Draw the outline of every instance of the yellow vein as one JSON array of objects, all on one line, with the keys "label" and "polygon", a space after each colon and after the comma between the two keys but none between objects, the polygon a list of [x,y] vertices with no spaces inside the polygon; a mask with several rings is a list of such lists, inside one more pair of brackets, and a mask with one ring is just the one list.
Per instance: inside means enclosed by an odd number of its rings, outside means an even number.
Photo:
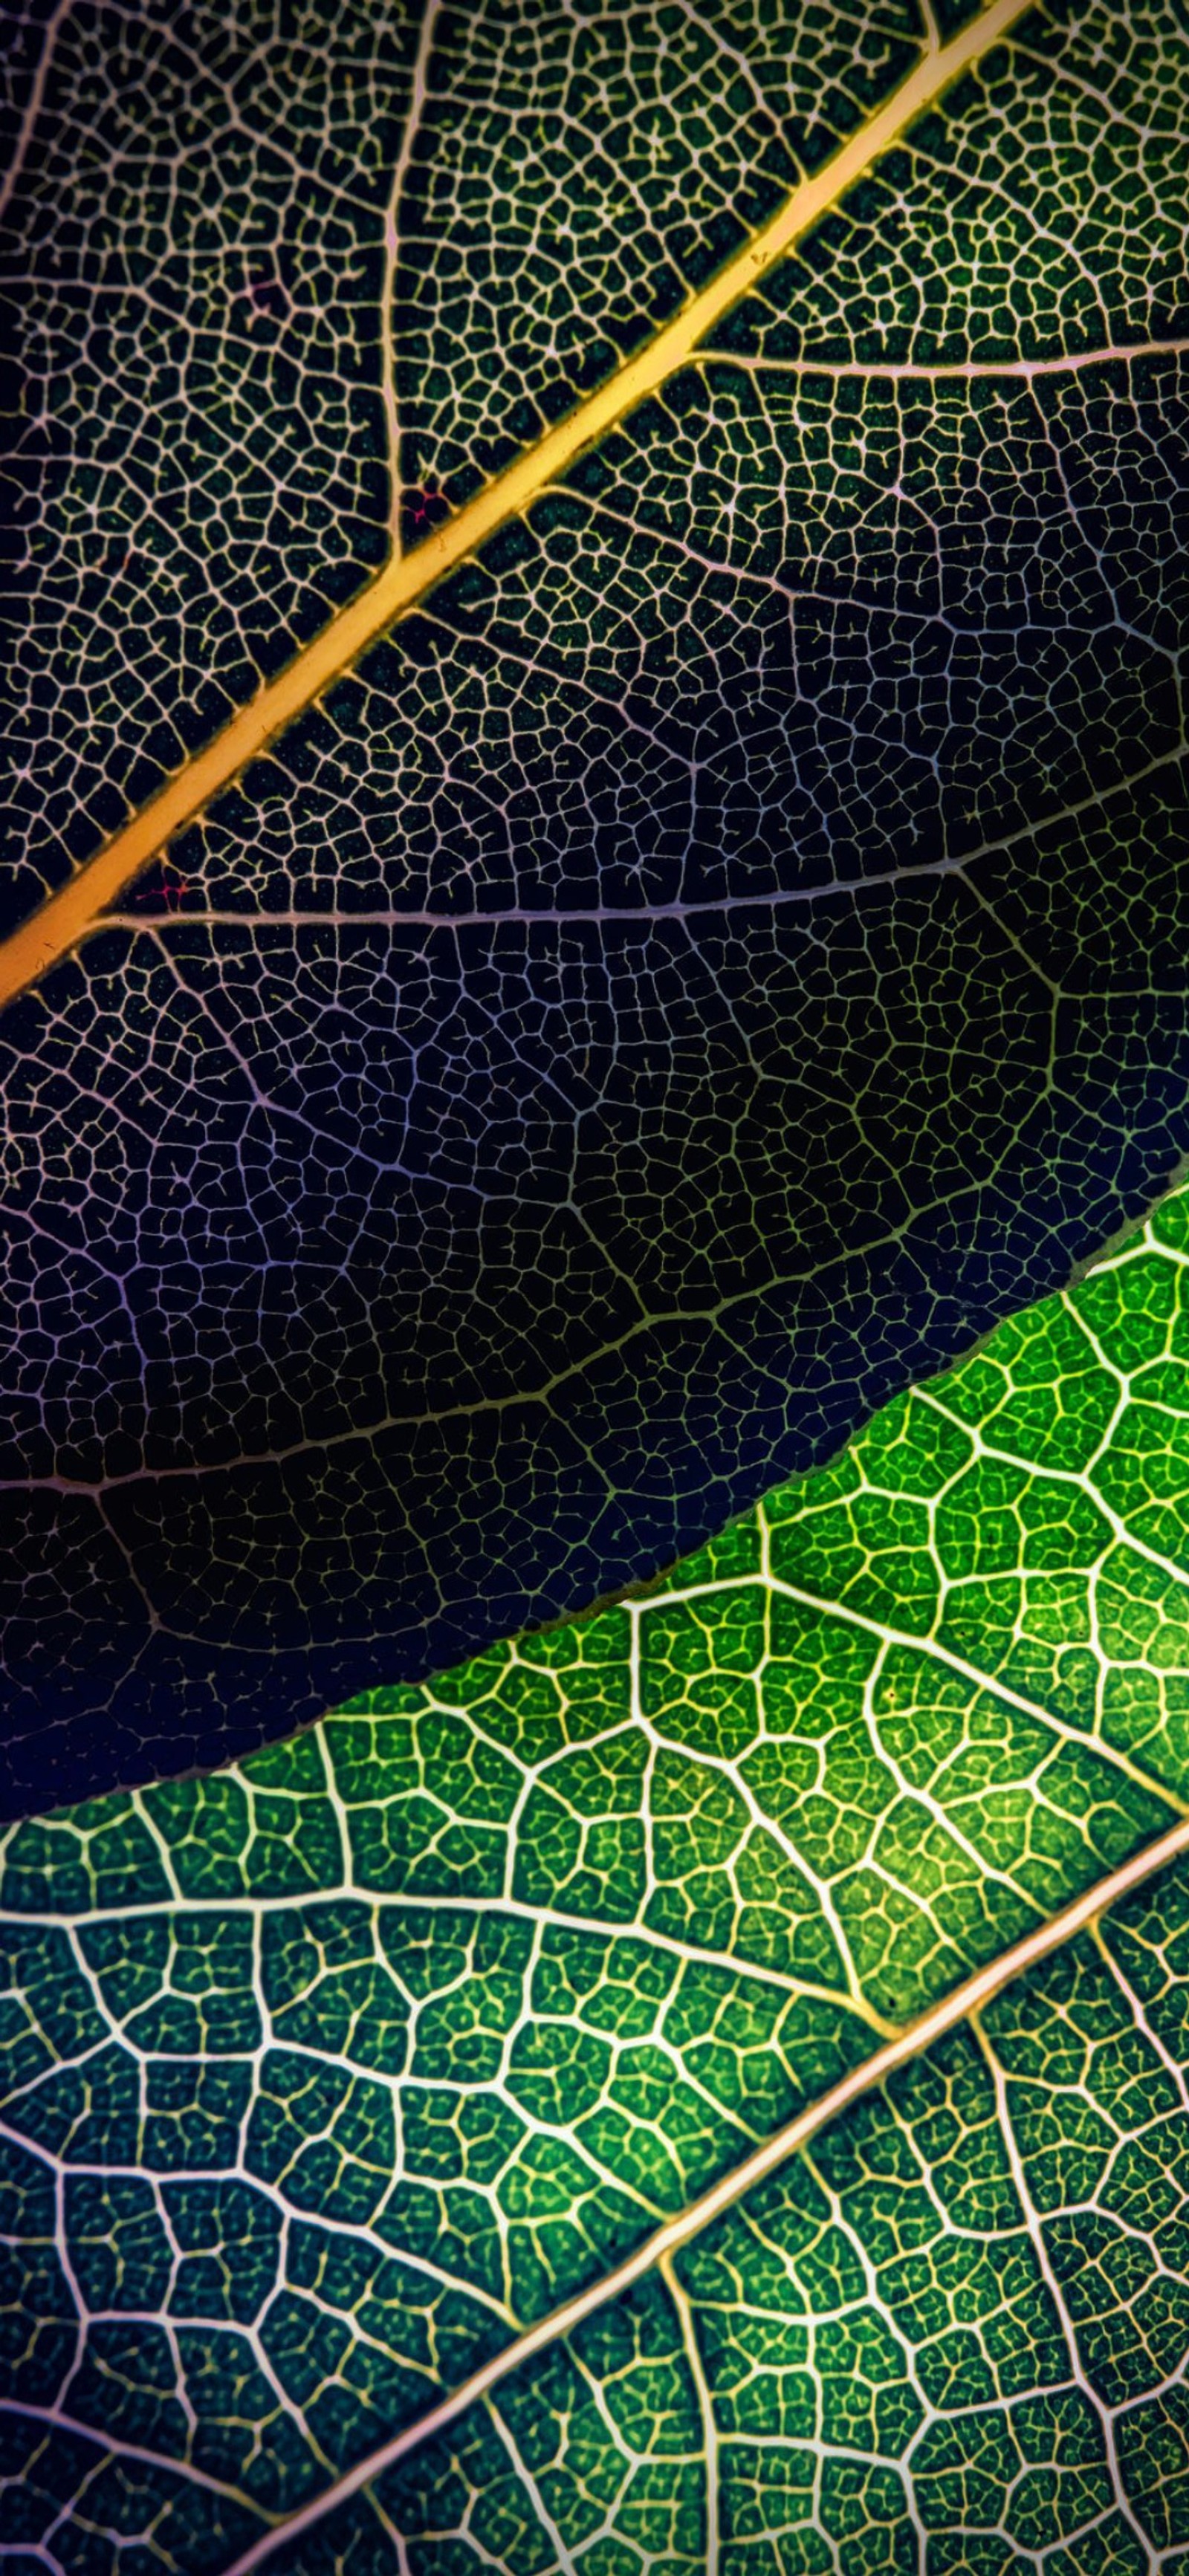
[{"label": "yellow vein", "polygon": [[415,549],[393,556],[378,575],[272,680],[52,897],[0,947],[0,1008],[101,925],[101,916],[136,875],[295,718],[349,668],[377,637],[506,522],[525,510],[591,444],[609,431],[687,361],[728,309],[805,236],[960,75],[978,63],[1036,1],[993,0],[945,46],[934,32],[913,71],[816,174],[794,189],[776,216],[636,354]]},{"label": "yellow vein", "polygon": [[1079,1898],[975,1973],[822,2094],[720,2180],[642,2242],[622,2263],[528,2328],[431,2409],[341,2475],[333,2485],[265,2532],[227,2571],[227,2576],[251,2576],[283,2541],[291,2541],[379,2477],[420,2444],[447,2428],[517,2369],[658,2268],[664,2271],[673,2257],[857,2101],[960,2024],[978,2014],[1000,1991],[1086,1928],[1146,1880],[1189,1849],[1189,1820],[1183,1820],[1084,1892]]}]

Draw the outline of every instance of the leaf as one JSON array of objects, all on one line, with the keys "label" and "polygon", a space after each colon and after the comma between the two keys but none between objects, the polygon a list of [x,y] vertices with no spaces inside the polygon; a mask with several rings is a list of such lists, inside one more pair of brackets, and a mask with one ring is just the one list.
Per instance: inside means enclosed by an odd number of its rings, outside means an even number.
[{"label": "leaf", "polygon": [[[748,240],[735,213],[720,212],[713,226],[718,253],[734,238],[739,246],[701,293],[684,298],[670,322],[584,402],[572,407],[573,386],[604,372],[612,352],[607,343],[571,356],[570,385],[551,383],[542,407],[569,414],[553,435],[538,440],[482,490],[411,566],[394,525],[393,561],[364,597],[336,619],[156,798],[7,946],[5,999],[75,943],[133,874],[272,737],[454,564],[472,554],[483,537],[529,505],[601,433],[668,379],[726,313],[911,126],[1024,12],[1029,0],[995,0],[943,48],[933,26],[913,65],[903,46],[891,50],[912,68],[821,171],[788,193],[775,216]],[[385,301],[396,290],[400,248],[397,223],[434,65],[439,9],[427,0],[412,76],[409,123],[401,142],[385,223]],[[397,459],[396,347],[387,310],[381,312],[384,399],[392,478],[419,446],[415,431]],[[684,68],[668,54],[672,24],[644,36],[649,85],[667,92]],[[251,280],[240,296],[256,320],[289,312],[289,292],[281,276]],[[428,488],[415,486],[401,515],[420,533],[449,506],[436,475]],[[457,417],[451,422],[451,480],[474,481]],[[591,106],[591,48],[578,40],[575,62],[563,61]],[[673,301],[672,272],[650,281],[646,292],[655,316]],[[744,204],[762,205],[772,191],[758,172],[742,174]],[[705,270],[707,253],[692,246],[684,218],[686,269]],[[765,121],[763,97],[744,82],[743,105]],[[486,412],[490,360],[470,398]],[[708,48],[704,39],[695,48],[696,73],[705,81]],[[765,160],[789,167],[786,154],[770,140]],[[864,66],[851,64],[851,89],[865,89]],[[457,243],[450,232],[446,274],[457,264]],[[413,303],[424,301],[424,281],[413,274]],[[843,124],[853,118],[853,98],[843,98]],[[515,123],[530,104],[517,98],[511,114]],[[522,395],[520,417],[538,428]],[[539,188],[552,157],[547,151],[537,175]],[[633,243],[628,264],[638,268],[640,244]],[[603,184],[614,167],[600,154]],[[640,338],[639,324],[627,325],[627,339]],[[646,92],[636,109],[653,106]]]},{"label": "leaf", "polygon": [[[6,1840],[4,2534],[23,2567],[546,2572],[1170,2567],[1184,2551],[1185,1382],[1180,1305],[1186,1201],[1066,1298],[1015,1324],[630,1603],[494,1650],[494,1631],[654,1566],[1082,1258],[1183,1150],[1177,563],[1181,12],[969,21],[971,80],[943,85],[936,21],[809,9],[758,28],[710,5],[699,14],[486,12],[255,22],[56,10],[19,107],[38,326],[56,296],[29,649],[31,898],[41,884],[103,885],[94,848],[179,760],[194,815],[205,738],[379,557],[398,394],[408,487],[401,534],[469,554],[468,490],[522,464],[524,515],[421,603],[11,1016],[19,1526],[10,1564],[36,1615],[14,1651],[20,1800],[137,1778],[276,1732],[361,1679],[412,1676],[246,1764],[16,1827]],[[851,191],[742,306],[720,282],[714,340],[630,410],[684,294],[761,238],[782,192],[914,72],[940,101]],[[606,435],[544,487],[535,432],[634,346]],[[119,536],[120,619],[95,596],[94,527]],[[489,1651],[441,1681],[422,1678],[465,1641]]]},{"label": "leaf", "polygon": [[1061,2567],[1142,2571],[1179,2564],[1189,2522],[1185,2461],[1185,1986],[1171,1960],[1183,1950],[1188,1896],[1182,1864],[1135,1898],[817,2138],[810,2150],[627,2299],[503,2382],[494,2396],[267,2559],[276,2571],[382,2568],[395,2541],[410,2569],[595,2570],[770,2570]]},{"label": "leaf", "polygon": [[[1171,0],[1032,13],[871,6],[411,10],[59,11],[13,197],[41,369],[17,459],[29,479],[29,629],[18,660],[19,959],[44,956],[41,893],[96,889],[95,852],[177,770],[188,814],[286,664],[301,698],[412,581],[416,592],[514,496],[524,505],[272,742],[6,1016],[8,1812],[237,1756],[365,1687],[426,1673],[670,1564],[779,1478],[828,1458],[876,1407],[1045,1291],[1151,1202],[1186,1149],[1182,625],[1185,26]],[[810,184],[817,227],[738,300],[751,256]],[[392,432],[403,440],[403,559],[362,592],[387,543]],[[936,102],[858,177],[862,154],[934,90]]]},{"label": "leaf", "polygon": [[1189,2534],[1181,2457],[1188,2298],[1182,2200],[1189,1829],[1188,1190],[1070,1293],[1008,1323],[949,1376],[886,1407],[835,1464],[786,1486],[642,1597],[488,1653],[439,1682],[375,1694],[237,1768],[10,1826],[3,1847],[6,2226],[12,2245],[4,2509],[41,2567],[248,2569],[607,2571],[879,2567],[963,2565],[1156,2565]]}]

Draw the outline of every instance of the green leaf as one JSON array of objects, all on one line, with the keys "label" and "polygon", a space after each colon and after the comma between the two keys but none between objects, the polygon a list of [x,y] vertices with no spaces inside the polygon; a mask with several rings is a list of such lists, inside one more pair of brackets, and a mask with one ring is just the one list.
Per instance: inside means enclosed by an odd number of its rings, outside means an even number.
[{"label": "green leaf", "polygon": [[55,2570],[94,2544],[99,2565],[137,2569],[146,2525],[158,2565],[219,2576],[277,2550],[276,2568],[559,2571],[876,2569],[934,2567],[1146,2567],[1189,2536],[1180,2465],[1189,2294],[1181,2169],[1189,2048],[1189,1503],[1188,1193],[1069,1292],[1006,1324],[958,1369],[890,1405],[831,1467],[781,1488],[671,1576],[578,1622],[495,1649],[435,1683],[374,1694],[241,1766],[10,1827],[3,1846],[6,2227],[13,2247],[4,2435],[17,2533]]},{"label": "green leaf", "polygon": [[[30,383],[15,435],[26,617],[15,656],[13,930],[0,958],[6,1190],[2,1812],[32,1812],[243,1755],[370,1686],[425,1676],[674,1563],[779,1479],[827,1460],[878,1407],[1050,1289],[1151,1204],[1188,1148],[1183,692],[1186,24],[1181,0],[957,1],[553,0],[225,2],[32,1],[17,51],[16,315]],[[988,1807],[989,1855],[947,1809],[932,1825],[953,1960],[1049,1899],[1062,1874],[1043,1837]],[[807,1578],[880,1600],[911,1643],[927,1613],[911,1492],[846,1542],[802,1531]],[[531,1886],[597,1881],[630,1920],[639,1863],[628,1800],[578,1838],[533,1811]],[[698,1691],[702,1730],[672,1756],[669,1909],[680,1934],[681,1779],[746,1722],[747,1674],[729,1663]],[[891,2011],[921,1971],[890,1897],[856,1970]],[[1013,1527],[1014,1491],[974,1458],[953,1512],[978,1505],[988,1586]],[[705,1899],[790,1925],[796,1869],[757,1841],[747,1890]],[[444,1861],[481,1886],[502,1817],[452,1826]],[[1036,1566],[1067,1543],[1056,1486],[1030,1539]],[[908,1712],[898,1732],[907,1816],[921,1800]]]},{"label": "green leaf", "polygon": [[1189,1887],[1184,1865],[1155,1880],[858,2105],[662,2270],[535,2360],[269,2562],[307,2575],[384,2567],[396,2539],[411,2570],[589,2571],[614,2576],[649,2567],[808,2576],[834,2570],[1128,2570],[1180,2565],[1189,2529],[1189,2405],[1183,2383],[1189,2328],[1186,2221],[1186,1939]]},{"label": "green leaf", "polygon": [[1179,0],[660,6],[90,7],[22,16],[14,51],[18,305],[35,387],[17,428],[28,620],[18,651],[13,933],[4,950],[9,1372],[5,1808],[58,1807],[2,1837],[0,2479],[16,2576],[554,2576],[1096,2576],[1186,2564],[1189,1419],[1185,1195],[1066,1294],[1018,1315],[1148,1204],[1185,1150],[1183,424],[1186,22]]}]

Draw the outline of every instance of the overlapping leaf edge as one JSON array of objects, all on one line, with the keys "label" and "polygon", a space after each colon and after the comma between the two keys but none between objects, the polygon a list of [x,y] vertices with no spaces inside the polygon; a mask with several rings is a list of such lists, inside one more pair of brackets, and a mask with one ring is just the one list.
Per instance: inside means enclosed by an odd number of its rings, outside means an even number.
[{"label": "overlapping leaf edge", "polygon": [[[823,2084],[746,2153],[728,2145],[713,2181],[658,2227],[638,2228],[626,2256],[579,2286],[574,2295],[543,2309],[524,2331],[512,2334],[426,2413],[419,2411],[377,2450],[371,2448],[293,2513],[283,2514],[236,2565],[244,2570],[258,2565],[287,2534],[298,2536],[451,2425],[499,2384],[659,2268],[667,2279],[673,2256],[703,2236],[727,2210],[787,2166],[800,2148],[863,2097],[974,2015],[1008,1984],[1017,1980],[1189,1848],[1189,1816],[1182,1790],[1189,1776],[1182,1746],[1178,1757],[1177,1678],[1186,1658],[1176,1651],[1176,1619],[1186,1620],[1189,1585],[1182,1574],[1170,1628],[1168,1615],[1155,1623],[1161,1646],[1173,1696],[1173,1737],[1156,1772],[1133,1768],[1132,1785],[1151,1789],[1149,1802],[1120,1817],[1116,1830],[1130,1846],[1115,1867],[1105,1868],[1079,1840],[1076,1815],[1072,1816],[1067,1857],[1078,1893],[1057,1912],[1039,1920],[1033,1905],[1030,1929],[1006,1945],[983,1952],[973,1974],[954,1977],[954,1955],[932,1958],[932,1997],[923,2012],[905,2023],[880,2012],[851,1977],[851,2005],[857,2005],[867,2031],[867,2047],[842,2058],[840,2075]],[[890,1465],[891,1486],[932,1474],[930,1447],[939,1399],[948,1421],[974,1420],[996,1394],[1002,1416],[1004,1387],[1011,1388],[1010,1370],[1001,1357],[1010,1351],[1021,1374],[1028,1403],[1041,1405],[1042,1425],[1054,1421],[1085,1448],[1094,1405],[1088,1402],[1086,1371],[1078,1366],[1095,1348],[1093,1325],[1088,1330],[1083,1310],[1099,1300],[1098,1325],[1102,1327],[1101,1299],[1109,1297],[1125,1328],[1138,1334],[1135,1356],[1139,1368],[1158,1375],[1157,1402],[1167,1407],[1173,1381],[1156,1354],[1177,1338],[1179,1355],[1171,1367],[1183,1377],[1186,1353],[1181,1348],[1179,1281],[1187,1270],[1186,1239],[1189,1234],[1189,1194],[1180,1189],[1165,1200],[1145,1230],[1091,1266],[1080,1286],[996,1331],[971,1358],[934,1386],[897,1400],[835,1464],[784,1489],[784,1506],[795,1529],[800,1519],[812,1526],[816,1513],[836,1526],[861,1478],[864,1448]],[[228,1797],[267,1828],[269,1809],[282,1834],[270,1865],[268,1829],[263,1834],[256,1904],[258,1919],[268,1914],[268,1890],[281,1885],[268,1871],[284,1840],[286,1814],[293,1836],[292,1859],[312,1903],[335,1892],[309,1870],[313,1847],[306,1845],[304,1862],[297,1818],[301,1803],[285,1798],[286,1766],[293,1770],[294,1785],[312,1784],[308,1755],[320,1772],[316,1733],[254,1758],[239,1771],[126,1798],[115,1797],[7,1832],[4,1849],[11,1940],[38,1923],[58,1921],[82,1929],[94,1905],[109,1924],[123,1913],[160,1915],[163,1897],[152,1894],[143,1874],[166,1856],[172,1839],[183,1874],[164,1910],[186,1914],[186,1892],[195,1897],[205,1871],[210,1892],[203,1901],[213,1922],[235,1910],[235,1863],[219,1856],[220,1811],[226,1818]],[[749,1534],[762,1518],[773,1519],[779,1530],[782,1495],[776,1494],[759,1512],[734,1525],[695,1561],[635,1595],[633,1620],[666,1615],[666,1604],[690,1608],[737,1598]],[[482,1702],[507,1662],[507,1649],[424,1688],[376,1694],[327,1723],[349,1740],[353,1729],[382,1728],[392,1717],[417,1705],[428,1717],[464,1707],[477,1689]],[[535,1671],[564,1679],[567,1667],[580,1678],[583,1647],[605,1626],[607,1613],[595,1612],[566,1628],[524,1643],[526,1678]],[[455,1852],[447,1867],[447,1901],[478,1920],[474,1900],[466,1906],[466,1873],[475,1874],[475,1849]],[[997,1682],[970,1671],[966,1677],[967,1699],[996,1701]],[[591,1919],[589,1902],[569,1903],[562,1893],[557,1921]],[[919,1434],[915,1459],[905,1420],[914,1409]],[[712,1698],[706,1704],[712,1724],[731,1703]],[[384,1885],[383,1872],[364,1864],[364,1883]],[[694,1726],[707,1722],[698,1712],[697,1674],[690,1704]],[[1035,1357],[1047,1347],[1049,1376],[1045,1384]],[[746,1983],[746,1943],[734,1963]],[[367,1814],[366,1752],[359,1787]],[[1102,1369],[1093,1361],[1089,1375],[1089,1396]],[[1042,1563],[1038,1578],[1042,1592],[1051,1580]],[[1161,1831],[1161,1811],[1178,1819]],[[416,1880],[417,1852],[413,1848],[408,1864]],[[1180,1486],[1175,1471],[1169,1488],[1174,1498]],[[494,1890],[488,1904],[498,1913],[500,1900]],[[1120,1407],[1105,1408],[1112,1425]],[[124,1828],[135,1826],[134,1840],[129,1844]],[[727,1663],[731,1663],[732,1640],[727,1632]],[[1041,1530],[1043,1556],[1043,1515],[1033,1526]],[[1081,1739],[1093,1753],[1083,1724]],[[26,2124],[18,2115],[18,2135]],[[1002,1686],[1010,1700],[1011,1683]]]}]

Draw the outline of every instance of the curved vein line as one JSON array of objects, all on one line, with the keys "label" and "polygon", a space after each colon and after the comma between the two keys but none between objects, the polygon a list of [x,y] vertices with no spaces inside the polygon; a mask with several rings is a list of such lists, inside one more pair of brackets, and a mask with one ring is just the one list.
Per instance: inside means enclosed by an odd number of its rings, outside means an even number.
[{"label": "curved vein line", "polygon": [[[940,1665],[972,1689],[1001,1701],[1030,1723],[1045,1730],[1071,1751],[1091,1749],[1138,1789],[1189,1819],[1189,1803],[1122,1747],[1117,1747],[1095,1730],[1078,1728],[1038,1698],[1034,1699],[1005,1680],[983,1670],[949,1646],[935,1630],[920,1636],[787,1580],[769,1571],[763,1579],[773,1595],[790,1599],[800,1607],[847,1622],[892,1651],[914,1655]],[[677,1591],[650,1596],[646,1607],[664,1606],[669,1599],[679,1603],[691,1596]],[[951,1585],[939,1604],[939,1618],[943,1623],[956,1587]],[[1019,1568],[1012,1579],[1027,1581],[1027,1571]],[[698,1586],[697,1598],[718,1587]],[[721,1589],[731,1588],[731,1578],[723,1578]],[[1083,1570],[1092,1578],[1098,1565]]]},{"label": "curved vein line", "polygon": [[[186,2481],[243,2509],[259,2521],[262,2510],[258,2499],[233,2483],[221,2479],[187,2458],[157,2450],[136,2441],[121,2442],[118,2456]],[[86,2442],[98,2455],[92,2475],[106,2467],[103,2430],[65,2407],[50,2406],[0,2392],[0,2416],[44,2426],[50,2438],[67,2433]]]},{"label": "curved vein line", "polygon": [[1038,841],[1054,827],[1099,812],[1115,798],[1129,794],[1166,769],[1177,769],[1189,756],[1189,738],[1182,737],[1136,771],[997,834],[964,851],[810,885],[616,905],[475,907],[451,912],[424,907],[364,906],[336,911],[292,905],[253,912],[225,907],[193,907],[165,913],[110,911],[96,927],[121,930],[162,944],[165,933],[196,928],[227,928],[257,937],[265,930],[410,928],[461,935],[474,927],[568,928],[574,925],[683,923],[704,917],[811,906],[842,898],[857,902],[868,895],[966,873],[983,860],[1010,851],[1023,841]]},{"label": "curved vein line", "polygon": [[794,359],[770,358],[761,354],[709,350],[699,353],[699,366],[720,365],[760,376],[819,377],[838,379],[981,382],[1006,378],[1030,383],[1033,379],[1079,373],[1097,367],[1189,353],[1189,335],[1103,346],[1082,352],[1064,353],[1045,359],[969,360],[944,362],[833,360],[806,355]]},{"label": "curved vein line", "polygon": [[[304,1911],[327,1902],[366,1910],[371,1915],[404,1911],[472,1915],[476,1922],[506,1916],[539,1930],[543,1911],[520,1899],[501,1896],[491,1902],[429,1892],[412,1896],[373,1889],[345,1876],[339,1885],[324,1890],[311,1888],[274,1895],[234,1894],[200,1897],[172,1893],[74,1912],[0,1907],[0,1933],[15,1934],[29,1928],[69,1933],[108,1923],[166,1920],[180,1910],[223,1920],[231,1914],[258,1921],[279,1914]],[[715,1949],[700,1941],[659,1932],[647,1924],[642,1913],[615,1925],[591,1912],[556,1908],[550,1919],[564,1930],[579,1929],[605,1938],[609,1951],[616,1942],[644,1945],[685,1965],[701,1965],[770,1987],[789,2004],[802,2000],[859,2012],[868,2025],[887,2035],[899,2026],[867,2002],[855,2007],[844,1987],[756,1963],[737,1950]],[[1158,1782],[1143,1774],[1136,1784],[1174,1805]],[[0,1829],[0,1862],[17,1826]],[[39,2074],[28,2079],[27,2090],[42,2079]],[[295,2044],[281,2037],[276,2045],[288,2048]],[[1096,1741],[1079,1735],[1079,1746]],[[318,2224],[335,2224],[320,2215]]]},{"label": "curved vein line", "polygon": [[400,447],[400,418],[396,390],[396,356],[393,324],[396,280],[401,248],[398,226],[401,205],[428,96],[428,78],[441,0],[424,0],[422,23],[412,76],[409,109],[393,171],[383,228],[384,264],[380,315],[382,399],[387,431],[389,483],[389,540],[394,555],[402,554]]},{"label": "curved vein line", "polygon": [[73,0],[59,0],[44,29],[44,41],[21,120],[11,160],[0,182],[0,216],[5,213],[18,185],[41,110],[59,34],[73,4]]},{"label": "curved vein line", "polygon": [[277,2523],[226,2570],[226,2576],[252,2576],[282,2542],[292,2540],[387,2471],[412,2450],[452,2424],[507,2376],[670,2260],[749,2191],[773,2174],[820,2130],[901,2067],[986,2006],[1003,1989],[1081,1931],[1189,1847],[1189,1819],[1141,1849],[1071,1904],[973,1975],[821,2095],[673,2219],[661,2226],[610,2272],[535,2323],[425,2414],[347,2470],[321,2495]]},{"label": "curved vein line", "polygon": [[927,48],[912,72],[821,169],[794,189],[774,218],[636,354],[416,548],[391,560],[270,682],[53,896],[0,947],[0,1009],[100,926],[100,916],[134,877],[300,713],[350,667],[375,639],[509,519],[521,513],[589,447],[662,385],[734,303],[803,238],[965,71],[976,65],[1032,6],[1036,0],[993,0],[942,49]]},{"label": "curved vein line", "polygon": [[702,2436],[702,2461],[705,2469],[703,2543],[704,2547],[703,2576],[719,2576],[720,2559],[721,2487],[719,2472],[719,2437],[712,2390],[707,2378],[696,2328],[692,2304],[672,2267],[670,2258],[661,2259],[660,2271],[678,2320],[681,2341],[696,2400]]},{"label": "curved vein line", "polygon": [[[195,1479],[210,1472],[243,1473],[260,1466],[275,1467],[289,1460],[372,1442],[400,1429],[514,1412],[518,1407],[548,1407],[588,1361],[561,1363],[528,1386],[410,1411],[390,1411],[317,1437],[309,1434],[232,1457],[190,1458],[157,1467],[145,1465],[94,1478],[51,1475],[0,1478],[0,1492],[52,1492],[87,1497],[100,1510],[109,1494],[123,1487]],[[760,1282],[725,1291],[713,1302],[645,1308],[620,1331],[607,1335],[594,1355],[599,1361],[628,1352],[639,1339],[669,1325],[702,1326],[715,1333],[725,1331],[728,1317],[752,1301],[819,1281],[821,1269],[811,1265],[772,1271]],[[900,1240],[939,1208],[950,1209],[951,1201],[938,1195],[914,1203],[910,1220],[885,1226],[856,1245],[846,1259],[856,1264],[891,1240]],[[5,1224],[22,1225],[40,1241],[42,1233],[23,1210],[0,1208],[0,1244]],[[1044,1294],[1062,1294],[1085,1273],[1079,1264]],[[201,1632],[172,1626],[168,1633],[196,1642]],[[957,1363],[952,1356],[929,1374],[945,1377]],[[832,1462],[842,1451],[835,1450],[810,1462],[816,1469]],[[1179,1183],[1175,1177],[1161,1186],[1161,1199]],[[567,1618],[579,1615],[572,1610],[542,1616]],[[987,1331],[1009,1318],[996,1314]],[[274,1647],[263,1643],[258,1651],[271,1657]],[[376,1167],[386,1171],[397,1166],[386,1161]],[[1103,1266],[1091,1258],[1085,1269]]]}]

